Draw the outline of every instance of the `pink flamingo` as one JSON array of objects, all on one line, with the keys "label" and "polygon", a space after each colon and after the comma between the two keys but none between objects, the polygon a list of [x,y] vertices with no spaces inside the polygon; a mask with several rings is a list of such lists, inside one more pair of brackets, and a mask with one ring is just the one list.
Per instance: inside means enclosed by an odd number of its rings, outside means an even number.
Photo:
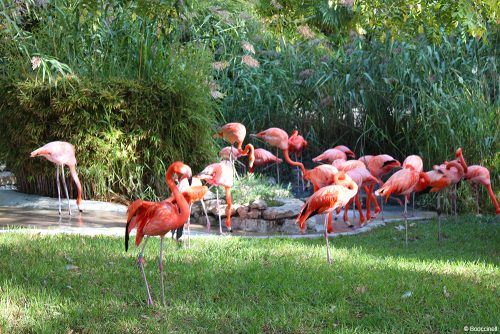
[{"label": "pink flamingo", "polygon": [[252,167],[250,168],[250,172],[254,173],[254,168],[257,167],[263,166],[274,163],[278,164],[282,164],[282,159],[278,158],[273,154],[270,152],[266,150],[261,148],[258,148],[254,150],[254,156],[255,160]]},{"label": "pink flamingo", "polygon": [[325,161],[326,163],[331,164],[336,160],[347,160],[347,154],[342,151],[338,149],[334,148],[333,149],[329,149],[324,152],[311,160],[314,162],[321,162]]},{"label": "pink flamingo", "polygon": [[359,168],[351,169],[346,172],[357,185],[358,187],[358,191],[353,199],[350,200],[346,205],[344,211],[344,222],[349,226],[353,226],[349,224],[348,212],[350,204],[354,201],[359,213],[360,218],[360,226],[364,226],[365,219],[363,215],[362,206],[359,198],[359,194],[362,188],[368,193],[368,186],[376,184],[381,184],[382,182],[376,178],[364,167]]},{"label": "pink flamingo", "polygon": [[412,167],[408,166],[410,167],[402,169],[395,173],[384,183],[382,187],[378,189],[375,193],[375,195],[380,196],[385,196],[386,202],[391,194],[395,194],[404,195],[405,201],[404,217],[405,221],[406,239],[406,246],[408,243],[408,234],[407,211],[407,204],[410,192],[413,192],[421,180],[422,178],[423,182],[429,183],[429,179],[426,173],[420,172],[415,171]]},{"label": "pink flamingo", "polygon": [[475,165],[467,166],[463,157],[461,147],[456,152],[456,156],[459,160],[465,171],[465,179],[474,187],[476,196],[476,202],[477,214],[479,214],[479,198],[478,185],[482,185],[486,187],[489,195],[494,205],[496,210],[496,214],[500,214],[500,207],[497,200],[495,195],[492,189],[489,170],[484,167],[479,165]]},{"label": "pink flamingo", "polygon": [[[383,155],[371,156],[364,156],[358,159],[365,163],[368,169],[373,176],[380,180],[381,180],[382,176],[388,173],[393,169],[401,166],[400,162],[388,155],[382,154]],[[367,188],[369,189],[369,194],[367,194],[366,205],[366,219],[371,221],[371,200],[373,200],[375,207],[375,216],[382,211],[382,219],[384,221],[383,206],[383,201],[381,201],[382,205],[382,210],[380,208],[378,204],[377,199],[373,196],[374,184]]]},{"label": "pink flamingo", "polygon": [[79,211],[82,212],[80,206],[82,199],[82,188],[77,174],[76,167],[75,149],[73,145],[69,143],[60,141],[53,141],[31,152],[31,157],[42,156],[56,165],[56,179],[58,194],[59,206],[58,210],[61,215],[61,202],[59,174],[59,168],[61,167],[63,185],[68,202],[69,215],[71,215],[71,210],[68,191],[65,179],[64,165],[68,166],[73,179],[76,185],[78,193],[76,203]]},{"label": "pink flamingo", "polygon": [[339,150],[345,153],[348,158],[349,158],[355,159],[355,153],[346,146],[344,145],[338,145],[333,148]]},{"label": "pink flamingo", "polygon": [[148,297],[148,304],[153,304],[149,287],[144,270],[144,260],[143,256],[145,247],[150,236],[160,236],[160,254],[159,262],[161,289],[161,296],[163,305],[165,305],[164,293],[163,270],[163,240],[166,233],[179,228],[185,224],[189,216],[189,204],[175,184],[172,176],[175,174],[189,178],[192,176],[190,167],[178,161],[173,163],[168,169],[166,175],[166,181],[175,199],[177,206],[167,201],[150,204],[147,209],[139,210],[129,206],[129,210],[135,210],[134,214],[127,222],[125,233],[125,250],[128,250],[129,233],[137,226],[137,231],[135,243],[138,247],[145,235],[146,237],[138,258],[139,267],[146,286]]},{"label": "pink flamingo", "polygon": [[[229,232],[232,232],[231,223],[231,209],[232,205],[231,188],[234,184],[234,180],[231,166],[226,160],[221,162],[212,164],[207,166],[203,171],[199,173],[196,177],[207,182],[212,185],[219,186],[223,186],[225,190],[227,207],[226,214],[226,226]],[[221,221],[220,210],[216,210],[219,212],[219,222],[220,232],[222,235],[222,226]],[[217,206],[219,202],[218,195],[218,187],[216,190],[217,202]]]},{"label": "pink flamingo", "polygon": [[[402,168],[409,168],[411,165],[413,169],[419,172],[423,172],[423,161],[421,157],[417,155],[409,155],[403,162]],[[417,192],[413,192],[412,195],[412,216],[416,215],[415,214],[415,193]]]},{"label": "pink flamingo", "polygon": [[327,260],[331,264],[330,247],[329,249],[327,222],[328,216],[339,207],[343,207],[356,195],[358,188],[356,183],[344,172],[340,172],[334,175],[334,179],[335,185],[332,185],[321,188],[312,195],[306,202],[302,208],[296,220],[303,232],[305,229],[305,223],[308,218],[318,214],[326,213],[324,222],[325,230],[325,236],[327,252]]},{"label": "pink flamingo", "polygon": [[[304,138],[303,136],[299,135],[297,130],[294,130],[289,138],[288,142],[289,144],[289,152],[295,154],[295,160],[299,162],[299,157],[302,158],[302,151],[307,148],[308,144],[308,143]],[[302,188],[304,191],[305,187],[303,177],[303,175],[301,176],[299,167],[297,167],[297,184],[300,188],[300,181],[302,178]]]},{"label": "pink flamingo", "polygon": [[[278,128],[270,128],[259,133],[250,136],[259,138],[263,140],[270,145],[277,148],[277,150],[280,149],[283,151],[284,158],[287,163],[293,166],[298,166],[301,170],[304,176],[305,172],[304,167],[302,163],[291,160],[289,156],[289,144],[288,137],[287,133],[283,130]],[[279,165],[277,165],[277,170],[278,182],[279,184]]]},{"label": "pink flamingo", "polygon": [[[235,143],[238,151],[241,152],[242,150],[242,145],[246,135],[246,127],[240,123],[235,122],[231,123],[228,123],[222,126],[217,132],[214,136],[215,138],[219,137],[225,140],[231,144],[231,148]],[[234,163],[235,157],[232,155],[233,151],[231,150],[230,160],[232,164],[234,174],[236,174],[236,171],[234,167]]]}]

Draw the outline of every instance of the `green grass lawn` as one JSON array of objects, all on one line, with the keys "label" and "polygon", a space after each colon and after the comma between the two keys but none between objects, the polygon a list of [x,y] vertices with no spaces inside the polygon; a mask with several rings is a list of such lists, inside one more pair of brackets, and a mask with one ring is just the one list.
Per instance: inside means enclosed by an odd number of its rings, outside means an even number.
[{"label": "green grass lawn", "polygon": [[[436,222],[420,222],[411,227],[409,247],[404,246],[404,231],[397,231],[394,224],[360,235],[332,239],[334,263],[327,265],[323,239],[302,240],[292,239],[209,238],[193,239],[191,250],[184,250],[168,239],[165,259],[167,307],[160,306],[158,266],[159,238],[151,240],[146,250],[146,269],[156,306],[146,306],[146,292],[136,263],[137,249],[124,253],[123,239],[107,237],[56,236],[16,233],[0,234],[0,332],[69,333],[142,333],[146,332],[213,333],[318,333],[345,332],[349,333],[398,332],[463,332],[463,326],[499,326],[500,303],[498,285],[500,281],[500,221],[493,216],[480,218],[465,216],[456,221],[448,220],[444,225],[445,240],[438,243]],[[68,263],[77,266],[77,270],[66,270]]]}]

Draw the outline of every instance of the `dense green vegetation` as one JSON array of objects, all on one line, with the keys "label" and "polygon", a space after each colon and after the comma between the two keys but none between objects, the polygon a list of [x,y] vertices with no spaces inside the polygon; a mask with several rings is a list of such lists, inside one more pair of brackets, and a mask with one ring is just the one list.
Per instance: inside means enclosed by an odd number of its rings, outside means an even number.
[{"label": "dense green vegetation", "polygon": [[[165,105],[162,100],[143,97],[133,105],[157,104],[153,109],[170,116],[180,109],[189,110],[189,116],[176,126],[152,131],[149,126],[157,126],[158,112],[142,113],[146,119],[137,127],[151,141],[164,140],[164,147],[182,146],[180,157],[195,167],[215,159],[210,132],[219,124],[231,121],[243,122],[250,133],[276,125],[288,131],[298,129],[310,143],[305,160],[333,145],[346,144],[360,154],[388,153],[401,160],[410,153],[423,155],[426,168],[452,158],[456,147],[463,146],[465,158],[472,164],[482,164],[491,170],[494,190],[499,188],[500,162],[499,133],[500,83],[497,51],[499,47],[498,5],[496,1],[462,1],[452,4],[442,1],[423,4],[419,1],[314,1],[272,0],[247,1],[125,2],[111,5],[106,1],[82,1],[52,1],[0,2],[0,71],[3,75],[2,87],[12,87],[0,98],[0,122],[7,122],[18,114],[34,114],[28,99],[42,94],[50,106],[80,105],[77,109],[61,109],[53,122],[62,123],[70,115],[96,109],[79,101],[88,89],[98,91],[108,82],[123,82],[125,86],[117,91],[129,90],[129,85],[153,90],[164,85],[169,86],[167,99],[176,102]],[[100,177],[87,173],[87,180],[103,190],[87,192],[106,199],[110,190],[126,197],[159,195],[160,162],[166,165],[175,157],[148,145],[148,152],[132,151],[133,161],[110,155],[108,167],[99,169]],[[27,163],[23,154],[49,140],[85,138],[81,133],[58,132],[52,126],[34,135],[29,123],[16,125],[29,135],[20,148],[10,142],[14,132],[0,134],[0,153],[21,177],[26,191],[50,192],[49,181],[37,181],[44,186],[34,186],[35,179],[28,177],[34,167],[20,170]],[[138,139],[123,125],[101,117],[98,131],[87,135],[108,138],[117,130],[124,134],[115,145],[125,147]],[[89,159],[80,163],[83,170],[87,161],[106,161],[101,154],[85,153],[86,143],[77,142]],[[66,101],[60,90],[74,91],[73,101]],[[189,133],[190,140],[174,141],[181,131]],[[120,116],[122,106],[116,104],[111,109]],[[204,127],[201,132],[190,126],[193,122]],[[39,169],[43,162],[37,161],[32,164]],[[198,116],[204,121],[189,121]],[[118,98],[110,91],[111,101]],[[39,66],[33,70],[30,61]]]},{"label": "dense green vegetation", "polygon": [[398,231],[393,224],[366,234],[332,239],[334,264],[327,265],[324,239],[256,239],[236,237],[191,239],[192,249],[186,250],[178,247],[167,237],[165,257],[166,308],[159,306],[158,239],[151,240],[146,249],[145,266],[156,306],[147,307],[145,290],[136,261],[137,251],[124,252],[122,238],[70,236],[45,236],[23,233],[0,233],[0,331],[8,333],[57,333],[74,332],[95,333],[196,332],[219,333],[342,333],[462,332],[465,326],[496,326],[500,310],[498,301],[500,276],[499,265],[500,240],[498,219],[469,217],[446,221],[444,225],[445,238],[441,243],[436,240],[437,229],[436,222],[418,223],[410,229],[410,245],[404,247],[404,231]]}]

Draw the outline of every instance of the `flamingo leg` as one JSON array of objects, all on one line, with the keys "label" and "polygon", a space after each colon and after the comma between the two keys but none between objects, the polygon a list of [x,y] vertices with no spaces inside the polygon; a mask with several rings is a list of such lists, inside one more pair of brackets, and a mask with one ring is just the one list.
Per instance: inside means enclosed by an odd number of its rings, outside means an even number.
[{"label": "flamingo leg", "polygon": [[226,201],[227,205],[226,218],[226,227],[230,233],[231,231],[232,233],[231,220],[231,212],[232,202],[231,191],[231,187],[225,187]]},{"label": "flamingo leg", "polygon": [[327,231],[330,233],[331,232],[333,232],[333,227],[332,222],[333,212],[329,212],[328,215]]},{"label": "flamingo leg", "polygon": [[353,225],[349,223],[349,219],[348,214],[349,208],[351,204],[352,203],[353,203],[354,198],[353,198],[345,205],[344,210],[344,219],[343,219],[345,224],[349,227],[353,227]]},{"label": "flamingo leg", "polygon": [[[384,214],[384,201],[382,197],[381,200],[381,212],[382,216],[381,218],[383,222],[385,221]],[[375,203],[379,203],[378,202],[375,198]],[[376,214],[376,211],[375,212]]]},{"label": "flamingo leg", "polygon": [[220,234],[222,234],[222,225],[221,221],[220,208],[219,201],[218,186],[216,189],[216,202],[218,215],[219,221],[219,226]]},{"label": "flamingo leg", "polygon": [[362,206],[359,197],[359,192],[357,193],[355,197],[355,203],[357,207],[359,214],[360,227],[361,226],[365,225],[364,224],[365,219],[363,215]]},{"label": "flamingo leg", "polygon": [[408,201],[407,196],[403,196],[405,197],[405,207],[404,211],[405,227],[405,243],[407,247],[408,245],[408,231],[407,208],[407,203]]},{"label": "flamingo leg", "polygon": [[61,191],[60,187],[59,170],[59,165],[56,165],[56,181],[58,193],[58,201],[59,205],[58,210],[60,216],[61,214],[61,197],[60,193]]},{"label": "flamingo leg", "polygon": [[[279,173],[279,164],[276,163],[277,171],[277,184],[281,183],[280,182]],[[279,150],[280,149],[276,148],[276,157],[278,157]]]},{"label": "flamingo leg", "polygon": [[189,207],[189,214],[187,224],[187,248],[190,249],[190,220],[191,214],[192,202]]},{"label": "flamingo leg", "polygon": [[415,193],[412,193],[412,217],[416,216],[415,215]]},{"label": "flamingo leg", "polygon": [[67,187],[65,179],[64,166],[63,164],[61,167],[62,175],[62,177],[63,185],[68,202],[69,215],[71,216],[71,209],[69,196]]},{"label": "flamingo leg", "polygon": [[329,214],[326,214],[325,217],[324,225],[325,229],[324,236],[325,236],[327,255],[327,260],[330,265],[332,262],[330,252],[329,242],[328,237],[328,229],[327,231],[328,218]]},{"label": "flamingo leg", "polygon": [[355,198],[352,199],[353,205],[353,223],[355,223],[356,217],[356,210],[357,204],[356,206]]},{"label": "flamingo leg", "polygon": [[204,211],[207,222],[207,227],[208,231],[210,231],[210,227],[211,227],[210,221],[207,213],[206,207],[203,200],[201,200],[202,207]]},{"label": "flamingo leg", "polygon": [[160,239],[160,250],[159,263],[160,277],[161,289],[161,293],[162,303],[164,307],[165,305],[164,286],[163,267],[163,236],[161,236]]},{"label": "flamingo leg", "polygon": [[149,241],[149,235],[144,238],[143,246],[140,253],[138,257],[138,262],[141,272],[143,279],[144,280],[148,296],[148,299],[147,304],[152,306],[153,302],[153,301],[151,297],[149,286],[147,281],[144,269],[144,256],[143,258],[144,250],[145,249],[148,239]]},{"label": "flamingo leg", "polygon": [[441,210],[440,199],[440,195],[438,192],[437,197],[437,205],[438,223],[438,241],[441,241],[442,237],[441,236]]},{"label": "flamingo leg", "polygon": [[233,173],[233,177],[234,177],[238,180],[239,180],[239,176],[236,170],[235,165],[236,158],[234,157],[233,152],[234,147],[232,143],[231,145],[230,160],[230,161],[232,165]]},{"label": "flamingo leg", "polygon": [[495,206],[496,214],[500,214],[500,208],[494,193],[492,189],[491,184],[487,185],[486,186],[487,190],[494,205]]}]

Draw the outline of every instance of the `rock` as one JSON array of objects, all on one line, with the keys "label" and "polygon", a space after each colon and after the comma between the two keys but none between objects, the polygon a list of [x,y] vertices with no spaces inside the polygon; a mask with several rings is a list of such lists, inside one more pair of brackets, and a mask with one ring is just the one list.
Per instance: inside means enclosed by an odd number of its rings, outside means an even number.
[{"label": "rock", "polygon": [[254,209],[263,210],[267,209],[268,205],[267,204],[264,200],[260,199],[256,199],[250,206],[250,208]]},{"label": "rock", "polygon": [[[217,208],[216,204],[215,206],[213,206],[209,211],[207,206],[207,210],[215,216],[218,216],[220,211],[220,216],[222,217],[226,217],[227,206],[226,204],[222,204]],[[241,206],[242,205],[234,204],[231,207],[231,216],[235,215],[237,212],[237,211]]]},{"label": "rock", "polygon": [[291,234],[300,234],[301,232],[301,230],[298,224],[295,223],[295,219],[286,219],[284,222],[283,226],[281,227],[281,231],[282,233]]},{"label": "rock", "polygon": [[273,220],[291,218],[296,218],[300,211],[304,203],[298,199],[290,198],[276,198],[276,200],[283,203],[283,205],[276,207],[269,207],[262,212],[263,218],[267,220]]},{"label": "rock", "polygon": [[243,206],[239,208],[238,207],[237,212],[238,216],[242,218],[247,218],[248,210],[249,208],[245,206]]}]

